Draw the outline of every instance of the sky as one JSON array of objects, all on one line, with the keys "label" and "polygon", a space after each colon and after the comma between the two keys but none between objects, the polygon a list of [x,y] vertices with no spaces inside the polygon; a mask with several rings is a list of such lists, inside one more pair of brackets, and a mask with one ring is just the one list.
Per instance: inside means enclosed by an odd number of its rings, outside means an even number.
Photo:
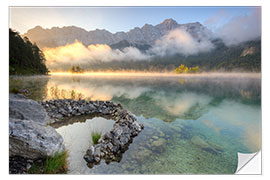
[{"label": "sky", "polygon": [[207,27],[211,30],[214,31],[236,17],[248,16],[260,7],[10,7],[9,26],[22,34],[24,34],[28,30],[38,25],[44,28],[71,26],[77,26],[85,29],[89,31],[97,29],[105,29],[113,33],[121,31],[128,31],[135,27],[142,27],[145,23],[155,25],[160,23],[166,19],[171,18],[175,20],[180,24],[195,22],[199,22]]}]

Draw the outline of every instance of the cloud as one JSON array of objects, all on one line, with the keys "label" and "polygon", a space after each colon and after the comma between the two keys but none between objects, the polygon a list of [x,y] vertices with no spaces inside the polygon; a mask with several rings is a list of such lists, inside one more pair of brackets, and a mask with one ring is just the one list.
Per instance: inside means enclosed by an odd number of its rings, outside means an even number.
[{"label": "cloud", "polygon": [[232,45],[236,45],[240,43],[258,38],[261,36],[261,8],[255,8],[257,9],[253,10],[251,14],[247,15],[238,16],[233,18],[227,23],[220,27],[215,31],[216,36],[221,38],[225,43],[228,46]]},{"label": "cloud", "polygon": [[176,29],[171,31],[167,34],[168,35],[163,36],[160,40],[156,41],[155,45],[148,51],[152,54],[162,56],[173,55],[178,53],[188,56],[186,55],[191,55],[212,50],[215,46],[209,40],[205,38],[201,38],[200,40],[194,38],[191,34],[186,31],[182,29]]},{"label": "cloud", "polygon": [[175,94],[165,95],[165,93],[161,93],[156,95],[154,95],[154,98],[158,100],[158,105],[159,105],[165,110],[171,114],[174,115],[183,115],[190,110],[190,108],[194,107],[196,105],[203,107],[207,106],[211,100],[211,99],[209,96],[199,95],[195,93],[185,92],[187,93]]},{"label": "cloud", "polygon": [[209,51],[214,48],[213,44],[207,39],[203,37],[198,38],[194,38],[190,33],[182,29],[176,29],[171,31],[160,39],[156,41],[152,48],[151,48],[145,53],[143,53],[138,49],[134,47],[127,47],[122,50],[116,49],[111,49],[111,47],[105,44],[100,44],[85,46],[80,42],[76,40],[74,43],[61,46],[54,48],[44,48],[43,50],[45,57],[47,60],[46,65],[51,69],[64,69],[63,66],[68,67],[72,65],[81,65],[90,64],[98,61],[107,62],[117,60],[123,61],[134,60],[148,60],[156,56],[169,56],[177,54],[182,54],[187,56],[203,52]]},{"label": "cloud", "polygon": [[118,50],[114,50],[110,48],[111,47],[105,44],[89,45],[88,47],[84,46],[81,42],[78,42],[77,39],[74,43],[63,46],[61,46],[54,48],[44,48],[43,50],[45,57],[47,60],[46,64],[47,64],[49,68],[61,67],[63,65],[67,65],[88,64],[92,62],[98,61],[109,62],[107,61],[120,60],[143,60],[148,59],[148,56],[140,52],[137,48],[131,47],[124,48],[122,51]]}]

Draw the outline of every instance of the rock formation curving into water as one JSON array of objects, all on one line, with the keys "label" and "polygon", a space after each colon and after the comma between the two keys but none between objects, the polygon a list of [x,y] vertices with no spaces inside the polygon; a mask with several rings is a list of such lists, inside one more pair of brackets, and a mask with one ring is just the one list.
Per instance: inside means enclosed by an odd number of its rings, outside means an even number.
[{"label": "rock formation curving into water", "polygon": [[118,161],[121,157],[122,153],[126,151],[133,138],[141,132],[144,126],[136,121],[136,118],[119,104],[115,104],[110,101],[92,101],[65,99],[52,100],[38,103],[21,95],[10,94],[9,101],[9,143],[10,165],[10,173],[26,173],[33,162],[38,159],[43,159],[49,156],[53,156],[57,152],[61,152],[65,149],[61,135],[57,133],[53,127],[60,126],[67,123],[75,123],[68,120],[72,117],[77,117],[85,115],[94,117],[97,116],[113,119],[115,123],[111,131],[102,136],[98,143],[87,150],[86,154],[83,158],[87,161],[89,167],[93,167],[94,164],[98,164],[104,158],[108,164],[109,161]]},{"label": "rock formation curving into water", "polygon": [[53,100],[42,102],[41,103],[45,108],[52,120],[53,124],[65,123],[67,117],[71,117],[85,115],[96,116],[100,116],[104,117],[108,119],[113,119],[115,123],[111,131],[105,134],[99,139],[98,143],[90,147],[87,151],[84,157],[90,168],[94,165],[100,163],[101,159],[103,159],[108,163],[111,161],[117,161],[121,160],[122,153],[128,149],[128,145],[132,142],[133,137],[137,136],[141,132],[144,127],[143,124],[138,123],[133,115],[122,107],[120,104],[117,105],[110,101],[90,101],[80,100],[76,101],[71,99],[62,99],[57,100]]}]

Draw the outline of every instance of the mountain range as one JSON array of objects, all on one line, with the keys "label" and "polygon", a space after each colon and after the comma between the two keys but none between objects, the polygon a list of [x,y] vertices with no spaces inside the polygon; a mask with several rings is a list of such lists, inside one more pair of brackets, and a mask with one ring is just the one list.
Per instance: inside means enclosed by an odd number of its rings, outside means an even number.
[{"label": "mountain range", "polygon": [[[214,71],[218,70],[231,71],[238,70],[259,72],[261,69],[261,37],[233,45],[228,46],[221,38],[217,38],[210,30],[198,22],[193,23],[179,24],[174,19],[167,19],[159,24],[155,25],[146,24],[140,28],[136,27],[126,32],[120,32],[112,33],[106,30],[101,30],[97,29],[92,31],[87,31],[79,27],[71,26],[59,28],[60,27],[54,27],[50,29],[45,29],[39,26],[29,30],[21,36],[27,36],[31,42],[34,42],[42,49],[46,47],[53,48],[73,43],[77,40],[83,44],[85,48],[89,45],[104,44],[108,45],[112,49],[107,56],[110,60],[103,60],[106,54],[100,51],[94,53],[97,59],[92,59],[91,54],[86,55],[85,59],[81,59],[77,63],[87,70],[129,70],[152,71],[172,71],[177,67],[182,64],[189,66],[200,66],[201,70],[206,71]],[[63,59],[67,59],[65,53],[61,60],[61,65],[54,60],[54,65],[48,68],[52,70],[68,70],[72,64],[62,62]],[[183,30],[184,34],[168,36],[172,31],[180,29]],[[148,56],[151,58],[144,58],[137,60],[134,56],[139,53],[140,56]],[[187,40],[186,45],[181,42]],[[71,61],[75,58],[71,54]],[[163,56],[159,51],[165,52]],[[194,53],[190,51],[193,47]],[[134,51],[135,48],[141,52]],[[118,58],[120,53],[122,59]],[[183,39],[183,36],[189,39]],[[174,53],[165,53],[174,51]],[[130,51],[129,47],[133,47]],[[185,51],[190,54],[183,53]],[[161,40],[161,43],[156,43]],[[151,55],[156,52],[156,55]]]},{"label": "mountain range", "polygon": [[201,24],[199,22],[183,24],[178,24],[175,20],[171,19],[166,19],[161,23],[154,26],[149,24],[145,24],[142,28],[136,27],[132,29],[127,32],[120,32],[112,33],[106,30],[102,29],[103,30],[98,29],[91,31],[87,31],[79,27],[73,26],[69,26],[60,28],[58,27],[54,27],[50,29],[45,29],[40,26],[28,30],[23,36],[27,36],[32,42],[36,42],[40,48],[49,47],[55,47],[73,43],[76,39],[77,40],[87,46],[91,44],[103,44],[112,45],[117,44],[122,41],[127,42],[130,44],[143,45],[152,45],[159,39],[165,35],[170,31],[174,29],[180,28],[188,32],[195,38],[199,40],[206,37],[210,39],[211,31]]}]

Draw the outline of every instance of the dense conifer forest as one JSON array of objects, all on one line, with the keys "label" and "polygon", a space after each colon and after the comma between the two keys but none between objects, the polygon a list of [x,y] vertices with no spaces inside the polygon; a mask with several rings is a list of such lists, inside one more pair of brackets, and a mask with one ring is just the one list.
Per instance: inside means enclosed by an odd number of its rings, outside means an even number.
[{"label": "dense conifer forest", "polygon": [[11,29],[9,29],[9,71],[10,75],[21,75],[42,74],[47,74],[48,70],[45,64],[46,59],[43,53],[35,43],[30,42],[30,40],[26,37],[22,38],[19,33],[19,32],[14,31]]}]

